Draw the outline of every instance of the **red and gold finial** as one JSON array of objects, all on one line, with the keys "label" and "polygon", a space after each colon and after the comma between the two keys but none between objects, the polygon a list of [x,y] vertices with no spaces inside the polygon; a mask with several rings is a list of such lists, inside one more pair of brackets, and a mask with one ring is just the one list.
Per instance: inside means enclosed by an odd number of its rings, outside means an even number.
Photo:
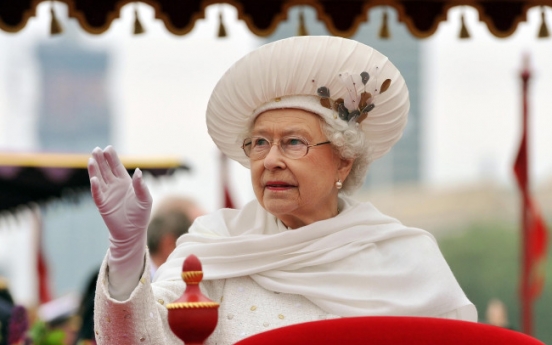
[{"label": "red and gold finial", "polygon": [[201,345],[215,329],[218,321],[218,310],[219,304],[204,296],[199,288],[199,284],[203,278],[202,264],[195,255],[190,255],[184,260],[181,277],[186,284],[186,288],[182,296],[174,302],[167,305],[169,325],[174,334],[182,340],[188,345]]}]

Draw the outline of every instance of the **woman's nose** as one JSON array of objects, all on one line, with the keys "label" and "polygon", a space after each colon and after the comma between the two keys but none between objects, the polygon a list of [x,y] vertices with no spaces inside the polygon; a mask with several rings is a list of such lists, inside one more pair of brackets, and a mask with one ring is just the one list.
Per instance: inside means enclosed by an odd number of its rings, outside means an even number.
[{"label": "woman's nose", "polygon": [[285,166],[284,157],[280,149],[279,145],[275,144],[273,144],[270,149],[267,155],[264,159],[264,166],[267,170],[271,170],[277,168],[284,168]]}]

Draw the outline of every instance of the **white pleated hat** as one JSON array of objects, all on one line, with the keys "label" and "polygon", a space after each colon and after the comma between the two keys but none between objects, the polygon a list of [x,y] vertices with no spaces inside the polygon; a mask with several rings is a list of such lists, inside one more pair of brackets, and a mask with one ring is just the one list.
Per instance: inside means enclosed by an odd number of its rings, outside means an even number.
[{"label": "white pleated hat", "polygon": [[211,94],[206,113],[208,132],[220,150],[230,158],[249,168],[250,162],[241,147],[244,133],[258,115],[270,109],[296,108],[312,112],[318,115],[335,128],[342,130],[347,129],[350,123],[359,123],[369,142],[372,161],[382,156],[401,138],[406,123],[409,107],[409,96],[406,84],[398,69],[380,52],[362,43],[344,38],[324,36],[300,36],[281,40],[261,46],[236,62],[221,78]]}]

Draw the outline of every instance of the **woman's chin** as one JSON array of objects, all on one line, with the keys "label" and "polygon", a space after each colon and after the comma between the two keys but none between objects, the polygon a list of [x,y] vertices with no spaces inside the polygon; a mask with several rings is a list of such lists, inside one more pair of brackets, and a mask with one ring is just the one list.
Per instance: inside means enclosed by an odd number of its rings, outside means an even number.
[{"label": "woman's chin", "polygon": [[281,217],[289,214],[297,208],[297,203],[287,200],[278,199],[276,200],[272,199],[266,200],[267,198],[264,199],[263,206],[266,211],[281,219]]}]

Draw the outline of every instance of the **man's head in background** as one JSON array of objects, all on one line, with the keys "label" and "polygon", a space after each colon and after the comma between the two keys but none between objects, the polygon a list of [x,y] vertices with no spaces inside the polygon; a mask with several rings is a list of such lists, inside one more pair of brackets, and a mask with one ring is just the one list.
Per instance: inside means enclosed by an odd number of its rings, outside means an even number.
[{"label": "man's head in background", "polygon": [[198,217],[206,213],[194,200],[181,196],[173,195],[164,197],[155,208],[153,212],[154,216],[161,215],[170,212],[180,212],[188,217],[192,223],[197,217]]},{"label": "man's head in background", "polygon": [[165,210],[162,212],[154,216],[149,223],[147,231],[147,241],[151,259],[155,267],[158,267],[165,262],[169,255],[176,248],[176,241],[182,234],[186,234],[192,222],[185,214],[177,210]]}]

